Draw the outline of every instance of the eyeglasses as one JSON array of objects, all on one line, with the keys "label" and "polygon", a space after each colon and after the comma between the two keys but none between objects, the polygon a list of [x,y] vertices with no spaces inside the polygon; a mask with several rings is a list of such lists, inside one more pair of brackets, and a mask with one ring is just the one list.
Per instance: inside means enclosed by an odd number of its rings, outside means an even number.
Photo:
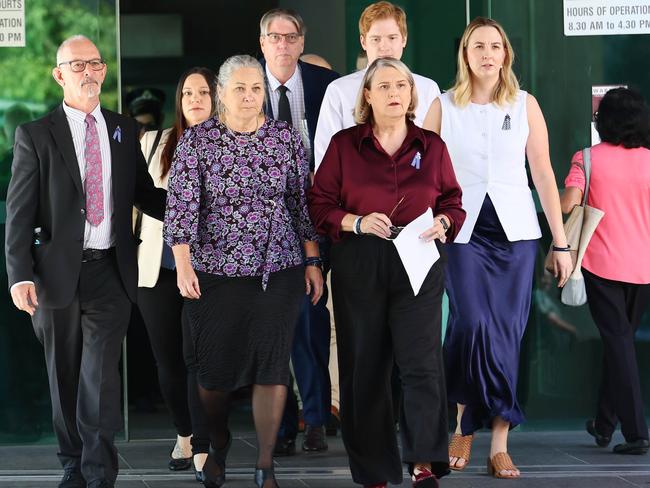
[{"label": "eyeglasses", "polygon": [[[404,226],[396,226],[392,225],[388,228],[391,232],[390,236],[387,238],[390,240],[394,240],[404,228]],[[406,195],[404,195],[397,203],[393,208],[388,216],[389,220],[390,220],[392,216],[399,206],[404,200]]]},{"label": "eyeglasses", "polygon": [[304,35],[297,33],[280,34],[278,33],[269,33],[265,35],[269,40],[271,44],[278,44],[283,37],[287,43],[292,44],[296,43]]},{"label": "eyeglasses", "polygon": [[103,69],[106,63],[101,59],[92,59],[87,61],[83,60],[75,60],[64,62],[58,63],[59,68],[60,66],[68,64],[73,72],[82,72],[86,69],[86,65],[90,66],[91,70],[95,71],[99,71]]}]

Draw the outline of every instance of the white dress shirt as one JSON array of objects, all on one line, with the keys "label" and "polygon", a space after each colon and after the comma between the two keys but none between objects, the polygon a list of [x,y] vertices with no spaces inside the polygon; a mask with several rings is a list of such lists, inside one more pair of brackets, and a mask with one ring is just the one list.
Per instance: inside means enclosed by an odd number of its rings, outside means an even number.
[{"label": "white dress shirt", "polygon": [[[95,119],[100,145],[100,150],[102,161],[102,174],[103,192],[104,218],[100,224],[93,226],[86,219],[84,233],[84,249],[106,249],[113,246],[114,242],[112,223],[113,206],[111,173],[111,154],[108,130],[99,103],[91,113]],[[86,113],[68,106],[63,102],[63,108],[71,131],[83,188],[85,188],[86,163],[85,159]]]},{"label": "white dress shirt", "polygon": [[[363,69],[340,78],[330,83],[326,90],[320,110],[315,136],[314,148],[315,170],[317,170],[329,145],[332,136],[342,130],[355,125],[353,112],[366,69]],[[421,126],[432,102],[441,94],[436,82],[428,78],[413,73],[418,99],[418,104],[416,108],[414,121],[416,125]]]},{"label": "white dress shirt", "polygon": [[469,242],[486,194],[490,196],[500,222],[509,241],[536,239],[542,236],[531,191],[528,185],[525,153],[529,132],[526,104],[527,93],[520,90],[515,102],[511,106],[500,107],[493,103],[483,105],[471,103],[462,109],[454,105],[451,91],[440,96],[442,112],[441,135],[447,146],[457,178],[463,192],[462,201],[466,214],[466,219],[454,242],[463,244]]},{"label": "white dress shirt", "polygon": [[[301,135],[307,156],[311,154],[311,146],[309,138],[305,108],[304,90],[300,67],[298,64],[293,74],[284,84],[287,88],[287,95],[290,107],[293,127],[297,129]],[[278,117],[278,109],[280,92],[277,88],[283,84],[271,73],[267,63],[265,69],[268,82],[269,92],[269,98],[274,119]]]}]

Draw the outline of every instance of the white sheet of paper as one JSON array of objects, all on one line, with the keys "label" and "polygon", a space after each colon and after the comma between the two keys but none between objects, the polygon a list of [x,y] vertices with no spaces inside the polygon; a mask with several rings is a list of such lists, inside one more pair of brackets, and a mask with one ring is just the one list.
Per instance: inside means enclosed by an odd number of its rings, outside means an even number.
[{"label": "white sheet of paper", "polygon": [[432,265],[438,260],[440,256],[434,241],[426,242],[418,236],[434,225],[434,217],[431,207],[420,216],[414,220],[404,228],[393,242],[397,250],[407,274],[415,296],[417,296],[424,281]]}]

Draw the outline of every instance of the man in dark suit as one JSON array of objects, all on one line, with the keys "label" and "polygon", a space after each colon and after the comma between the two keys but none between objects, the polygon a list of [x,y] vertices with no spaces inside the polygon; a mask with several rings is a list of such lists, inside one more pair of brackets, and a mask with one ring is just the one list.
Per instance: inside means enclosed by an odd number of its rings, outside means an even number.
[{"label": "man in dark suit", "polygon": [[120,345],[124,337],[137,287],[136,241],[132,232],[131,217],[134,203],[156,218],[163,219],[166,193],[153,185],[140,149],[137,126],[132,119],[100,108],[99,96],[107,69],[96,46],[84,36],[75,36],[63,42],[57,52],[57,64],[51,73],[63,90],[63,103],[44,118],[20,126],[16,131],[12,172],[6,204],[6,261],[11,295],[15,305],[31,315],[35,333],[44,347],[52,404],[54,429],[59,445],[59,458],[65,471],[60,488],[113,488],[117,476],[118,464],[113,435],[121,428],[119,371]]},{"label": "man in dark suit", "polygon": [[[326,89],[330,82],[340,77],[335,71],[299,61],[304,48],[305,25],[298,12],[287,9],[274,9],[264,14],[260,22],[260,43],[264,58],[262,62],[266,73],[267,96],[266,113],[273,118],[289,122],[301,133],[307,152],[310,156],[310,171],[313,176],[313,144],[320,107]],[[330,321],[327,307],[327,287],[317,305],[312,305],[306,295],[300,318],[296,327],[292,351],[293,370],[303,403],[303,414],[305,422],[305,435],[302,447],[304,451],[323,451],[327,449],[325,426],[329,421],[331,388],[328,368],[330,336]],[[290,387],[283,419],[274,451],[274,455],[291,455],[295,453],[295,440],[298,429],[298,409],[296,397]],[[327,250],[321,246],[321,257],[327,257]],[[308,265],[323,265],[322,261],[310,261]]]}]

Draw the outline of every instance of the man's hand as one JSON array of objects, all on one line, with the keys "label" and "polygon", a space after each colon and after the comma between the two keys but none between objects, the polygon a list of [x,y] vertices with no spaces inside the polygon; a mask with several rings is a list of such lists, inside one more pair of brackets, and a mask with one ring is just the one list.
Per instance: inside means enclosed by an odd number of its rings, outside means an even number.
[{"label": "man's hand", "polygon": [[12,287],[11,292],[12,299],[14,304],[18,309],[26,312],[33,316],[37,306],[38,306],[38,302],[35,289],[35,285],[32,283],[25,283]]}]

